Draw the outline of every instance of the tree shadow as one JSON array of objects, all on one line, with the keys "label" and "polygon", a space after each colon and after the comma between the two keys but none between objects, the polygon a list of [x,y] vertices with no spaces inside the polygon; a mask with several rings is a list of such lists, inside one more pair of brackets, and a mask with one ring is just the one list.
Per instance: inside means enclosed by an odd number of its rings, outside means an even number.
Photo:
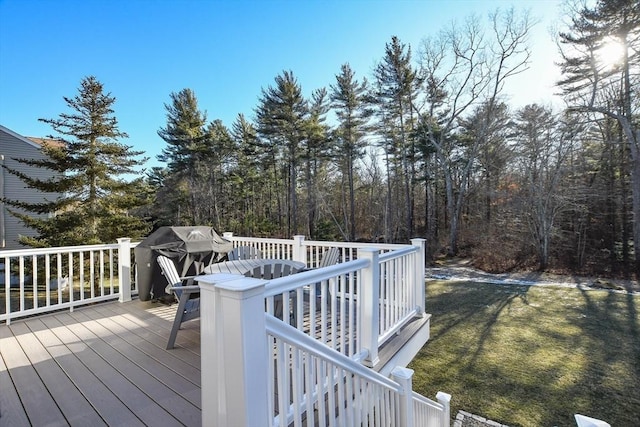
[{"label": "tree shadow", "polygon": [[609,422],[613,425],[624,425],[635,426],[640,425],[640,363],[640,333],[637,307],[640,302],[640,298],[631,294],[622,294],[611,292],[580,289],[585,305],[576,309],[577,315],[575,324],[582,330],[583,340],[582,346],[586,346],[587,362],[580,380],[575,383],[570,392],[576,394],[574,401],[576,411]]},{"label": "tree shadow", "polygon": [[639,297],[629,294],[583,289],[486,284],[474,282],[436,282],[432,291],[427,284],[427,312],[432,314],[432,337],[412,364],[416,367],[416,382],[422,390],[443,390],[454,394],[453,409],[464,409],[510,425],[537,425],[575,426],[573,415],[579,413],[605,420],[613,425],[640,426],[640,371],[640,329],[638,315]]}]

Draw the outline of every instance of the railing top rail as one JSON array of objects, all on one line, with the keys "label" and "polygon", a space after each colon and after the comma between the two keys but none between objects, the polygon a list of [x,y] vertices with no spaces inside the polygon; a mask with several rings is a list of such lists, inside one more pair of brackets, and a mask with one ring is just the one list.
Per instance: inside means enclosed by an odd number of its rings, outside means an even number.
[{"label": "railing top rail", "polygon": [[305,240],[301,243],[305,246],[330,246],[334,247],[355,248],[366,248],[393,249],[398,249],[413,245],[407,244],[398,244],[376,243],[345,242],[325,241],[317,241]]},{"label": "railing top rail", "polygon": [[320,358],[331,362],[371,382],[390,389],[396,392],[401,392],[401,386],[394,381],[362,365],[349,357],[344,355],[320,342],[308,336],[302,332],[286,324],[270,314],[265,313],[265,320],[267,333],[286,342],[304,350]]},{"label": "railing top rail", "polygon": [[269,281],[265,286],[265,296],[268,297],[277,295],[287,291],[334,277],[341,274],[352,273],[368,266],[370,262],[368,259],[359,259],[322,268],[305,271],[292,275],[287,276]]},{"label": "railing top rail", "polygon": [[[318,246],[331,247],[354,248],[358,248],[373,247],[386,250],[402,248],[407,246],[410,244],[400,244],[378,243],[348,242],[326,241],[308,240],[302,240],[302,246]],[[250,237],[230,235],[232,236],[223,236],[227,239],[233,241],[258,242],[268,242],[288,244],[292,244],[294,239],[276,238]]]},{"label": "railing top rail", "polygon": [[405,255],[418,251],[420,247],[414,246],[404,246],[393,251],[379,254],[379,262],[390,261],[388,260],[399,258]]},{"label": "railing top rail", "polygon": [[20,256],[39,255],[60,253],[79,252],[97,250],[116,249],[120,246],[116,243],[114,244],[102,244],[92,245],[70,246],[63,247],[41,248],[26,249],[6,250],[0,251],[0,258]]},{"label": "railing top rail", "polygon": [[269,242],[276,243],[289,244],[289,245],[293,243],[293,239],[266,238],[249,237],[239,236],[231,236],[229,237],[225,236],[225,239],[232,241],[258,242]]},{"label": "railing top rail", "polygon": [[429,406],[438,410],[444,410],[444,405],[443,405],[428,398],[414,391],[412,393],[412,398],[417,401],[427,406]]}]

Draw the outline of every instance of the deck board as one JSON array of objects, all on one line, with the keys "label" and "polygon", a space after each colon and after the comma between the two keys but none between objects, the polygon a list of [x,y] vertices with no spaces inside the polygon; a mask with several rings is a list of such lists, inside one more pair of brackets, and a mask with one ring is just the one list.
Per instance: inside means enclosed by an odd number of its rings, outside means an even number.
[{"label": "deck board", "polygon": [[[2,357],[0,357],[0,426],[28,426],[29,422],[11,377]],[[0,338],[0,350],[5,343]]]},{"label": "deck board", "polygon": [[[174,425],[201,426],[200,322],[196,320],[183,323],[173,350],[165,350],[177,306],[135,300],[127,303],[107,302],[76,309],[15,321],[10,325],[0,325],[0,427],[59,425],[96,426],[170,426]],[[355,343],[357,337],[348,337],[348,324],[353,321],[353,313],[346,307],[342,307],[331,321],[338,329],[324,337],[329,346],[347,348]],[[309,301],[304,301],[306,314],[301,321],[301,327],[307,334],[312,327],[317,338],[322,334],[322,310],[317,310],[313,316],[308,315]],[[393,350],[388,357],[402,344],[390,342],[380,352],[383,360],[387,351]]]},{"label": "deck board", "polygon": [[16,321],[9,325],[0,325],[0,427],[76,425],[81,426],[119,425],[124,426],[201,426],[199,321],[187,322],[178,335],[179,346],[172,350],[165,350],[166,344],[177,305],[171,307],[136,300],[128,303],[104,303],[78,309]]},{"label": "deck board", "polygon": [[[169,356],[172,362],[168,365],[159,362],[159,354],[167,353],[164,349],[156,346],[150,346],[137,335],[120,325],[113,319],[90,320],[87,316],[85,322],[95,332],[116,349],[131,367],[129,370],[141,371],[146,374],[141,380],[152,382],[151,378],[155,379],[154,386],[163,386],[174,393],[167,395],[171,400],[177,396],[187,400],[187,408],[194,404],[198,410],[200,406],[200,371],[191,365],[186,365],[182,370],[187,373],[190,379],[180,374],[180,364],[185,363],[180,360],[179,352],[171,351]],[[178,401],[178,408],[184,407],[186,402]],[[167,342],[165,337],[163,343]]]},{"label": "deck board", "polygon": [[[72,333],[85,342],[91,343],[91,350],[96,354],[88,353],[92,356],[87,358],[87,367],[92,370],[116,396],[128,396],[125,403],[129,408],[133,412],[147,425],[155,425],[178,426],[182,423],[175,419],[172,412],[165,409],[172,406],[162,406],[163,402],[169,404],[167,400],[167,393],[155,393],[154,389],[168,391],[164,388],[158,388],[161,384],[130,360],[125,357],[116,349],[101,339],[88,328],[101,326],[91,324],[93,321],[79,323],[70,315],[58,317]],[[177,396],[171,396],[175,401]],[[192,419],[189,425],[194,425]],[[162,399],[157,401],[156,397]]]},{"label": "deck board", "polygon": [[31,332],[26,323],[15,324],[12,330],[33,365],[44,385],[50,392],[55,402],[70,425],[79,427],[90,425],[95,426],[106,425],[93,408],[66,375],[37,337]]},{"label": "deck board", "polygon": [[[69,346],[62,342],[50,326],[52,317],[46,316],[42,318],[27,320],[27,326],[43,345],[68,379],[84,397],[104,423],[112,425],[129,422],[133,425],[141,425],[133,414],[114,396],[108,390],[79,359],[76,354],[84,350],[84,345],[78,342]],[[69,415],[69,419],[74,416],[75,410]],[[9,327],[14,328],[15,324]]]},{"label": "deck board", "polygon": [[[54,426],[67,424],[64,416],[56,404],[51,394],[41,379],[15,335],[12,331],[5,331],[0,338],[0,345],[5,366],[11,374],[11,379],[28,417],[30,423],[34,425],[43,425],[47,423]],[[4,395],[4,383],[2,389]]]}]

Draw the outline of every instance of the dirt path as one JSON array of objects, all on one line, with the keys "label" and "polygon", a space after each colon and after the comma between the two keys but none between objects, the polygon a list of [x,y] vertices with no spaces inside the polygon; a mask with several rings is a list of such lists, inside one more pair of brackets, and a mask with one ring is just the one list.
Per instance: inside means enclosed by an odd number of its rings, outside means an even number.
[{"label": "dirt path", "polygon": [[435,266],[428,266],[426,270],[427,278],[438,279],[474,281],[487,283],[538,286],[571,287],[583,289],[604,289],[614,292],[640,294],[640,285],[637,281],[576,276],[570,276],[560,275],[543,272],[524,272],[492,274],[473,268],[469,260],[449,259],[436,262]]}]

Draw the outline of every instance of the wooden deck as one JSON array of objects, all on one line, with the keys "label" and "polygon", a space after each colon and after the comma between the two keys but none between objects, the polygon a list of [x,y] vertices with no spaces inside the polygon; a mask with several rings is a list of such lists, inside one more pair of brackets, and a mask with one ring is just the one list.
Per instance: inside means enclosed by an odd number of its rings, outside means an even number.
[{"label": "wooden deck", "polygon": [[[135,300],[127,303],[106,302],[62,312],[15,321],[10,325],[0,324],[0,427],[47,426],[200,426],[201,418],[200,321],[196,319],[183,324],[177,336],[175,349],[165,350],[177,306]],[[380,359],[386,362],[428,321],[428,317],[412,321],[406,328],[380,350]],[[321,323],[319,311],[316,316],[316,326]],[[306,315],[304,323],[308,328],[309,319]]]},{"label": "wooden deck", "polygon": [[200,345],[199,320],[184,323],[173,350],[165,350],[177,304],[170,306],[135,300],[127,303],[102,303],[69,311],[12,322],[11,326],[0,324],[0,426],[113,426],[201,426],[200,363]]}]

